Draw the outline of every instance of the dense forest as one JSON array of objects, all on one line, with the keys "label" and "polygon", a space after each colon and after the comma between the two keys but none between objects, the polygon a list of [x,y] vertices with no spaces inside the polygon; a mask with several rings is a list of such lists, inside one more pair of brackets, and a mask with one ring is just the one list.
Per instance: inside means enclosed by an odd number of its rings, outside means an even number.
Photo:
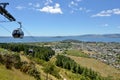
[{"label": "dense forest", "polygon": [[29,55],[36,58],[42,59],[46,61],[50,61],[48,60],[56,53],[49,47],[43,47],[30,45],[24,44],[10,43],[0,43],[0,48],[3,48],[11,51],[18,52],[22,51],[26,54],[24,55]]}]

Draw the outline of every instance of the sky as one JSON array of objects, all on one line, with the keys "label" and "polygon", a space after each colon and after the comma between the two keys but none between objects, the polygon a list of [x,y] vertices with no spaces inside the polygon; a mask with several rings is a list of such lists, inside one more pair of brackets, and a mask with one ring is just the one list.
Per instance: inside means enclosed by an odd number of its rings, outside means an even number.
[{"label": "sky", "polygon": [[10,4],[6,6],[6,10],[15,17],[17,21],[15,22],[2,22],[4,21],[8,21],[6,18],[1,15],[0,16],[0,36],[11,36],[13,30],[19,28],[19,24],[16,22],[18,21],[22,22],[22,29],[24,32],[25,36],[66,36],[75,35],[94,34],[109,34],[120,33],[120,0],[0,0],[1,3],[6,2],[7,2]]}]

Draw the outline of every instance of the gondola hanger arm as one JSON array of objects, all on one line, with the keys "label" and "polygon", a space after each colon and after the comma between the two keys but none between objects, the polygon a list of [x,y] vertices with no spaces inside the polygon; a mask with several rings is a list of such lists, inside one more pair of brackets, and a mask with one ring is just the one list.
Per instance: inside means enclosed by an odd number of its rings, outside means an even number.
[{"label": "gondola hanger arm", "polygon": [[0,3],[0,14],[7,18],[9,21],[16,21],[16,19],[5,9],[8,4],[9,6],[9,3]]},{"label": "gondola hanger arm", "polygon": [[17,23],[21,26],[19,27],[22,28],[22,23],[18,21]]},{"label": "gondola hanger arm", "polygon": [[1,6],[4,8],[6,8],[7,5],[9,5],[9,3],[0,3],[0,7]]}]

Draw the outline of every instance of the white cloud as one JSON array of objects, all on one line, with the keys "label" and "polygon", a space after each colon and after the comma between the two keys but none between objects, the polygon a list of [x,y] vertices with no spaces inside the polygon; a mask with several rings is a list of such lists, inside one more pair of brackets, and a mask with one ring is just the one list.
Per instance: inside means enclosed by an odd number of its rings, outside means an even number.
[{"label": "white cloud", "polygon": [[68,6],[69,7],[71,8],[76,7],[78,6],[78,2],[74,1],[71,1]]},{"label": "white cloud", "polygon": [[70,5],[77,6],[79,5],[75,2],[73,1],[72,1],[71,1]]},{"label": "white cloud", "polygon": [[40,6],[40,4],[38,3],[32,4],[34,3],[28,3],[28,5],[34,7],[35,8],[39,8]]},{"label": "white cloud", "polygon": [[34,7],[39,8],[40,6],[39,2],[38,4],[37,2],[34,6]]},{"label": "white cloud", "polygon": [[63,13],[60,7],[60,4],[56,3],[55,6],[48,6],[48,5],[44,7],[41,9],[36,9],[39,11],[48,13],[57,14],[63,14]]},{"label": "white cloud", "polygon": [[118,7],[117,9],[113,9],[113,13],[119,15],[120,15],[120,9]]},{"label": "white cloud", "polygon": [[60,4],[56,3],[55,7],[58,8],[60,7]]},{"label": "white cloud", "polygon": [[89,10],[84,7],[80,7],[80,3],[84,0],[72,0],[68,5],[69,8],[71,8],[71,13],[73,13],[77,11],[82,11],[87,13],[91,11],[92,10]]},{"label": "white cloud", "polygon": [[119,8],[115,8],[117,9],[105,10],[101,11],[101,12],[91,16],[92,17],[100,17],[109,16],[116,15],[120,15],[120,9]]},{"label": "white cloud", "polygon": [[103,27],[108,27],[110,25],[108,24],[104,24]]},{"label": "white cloud", "polygon": [[69,3],[68,7],[76,6],[77,8],[78,4],[83,0],[73,0]]},{"label": "white cloud", "polygon": [[81,2],[83,0],[74,0],[77,2]]},{"label": "white cloud", "polygon": [[54,2],[51,0],[46,0],[45,4],[43,5],[48,5]]},{"label": "white cloud", "polygon": [[83,9],[84,8],[80,7],[79,10],[82,11]]},{"label": "white cloud", "polygon": [[107,16],[111,16],[111,14],[105,13],[100,13],[90,16],[93,17],[102,17]]},{"label": "white cloud", "polygon": [[91,11],[90,9],[86,9],[85,7],[80,7],[79,10],[82,11],[86,12],[87,13]]},{"label": "white cloud", "polygon": [[[26,7],[28,9],[30,10],[34,10],[38,11],[43,12],[54,14],[63,14],[62,9],[61,11],[60,4],[59,3],[55,3],[55,5],[54,6],[50,6],[52,2],[53,4],[53,1],[51,0],[47,0],[46,5],[45,6],[41,8],[41,7],[40,3],[28,3],[29,8]],[[25,7],[19,6],[15,7],[20,10],[24,8],[25,8]]]},{"label": "white cloud", "polygon": [[17,6],[16,9],[21,10],[25,8],[24,6]]}]

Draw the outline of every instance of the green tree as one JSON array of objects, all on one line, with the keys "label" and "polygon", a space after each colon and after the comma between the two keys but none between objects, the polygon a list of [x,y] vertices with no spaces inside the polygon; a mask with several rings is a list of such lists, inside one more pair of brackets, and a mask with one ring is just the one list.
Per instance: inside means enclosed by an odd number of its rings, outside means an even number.
[{"label": "green tree", "polygon": [[50,62],[48,62],[43,69],[44,71],[47,75],[47,80],[48,78],[48,74],[50,74],[58,78],[60,78],[59,71],[59,70],[55,65]]}]

